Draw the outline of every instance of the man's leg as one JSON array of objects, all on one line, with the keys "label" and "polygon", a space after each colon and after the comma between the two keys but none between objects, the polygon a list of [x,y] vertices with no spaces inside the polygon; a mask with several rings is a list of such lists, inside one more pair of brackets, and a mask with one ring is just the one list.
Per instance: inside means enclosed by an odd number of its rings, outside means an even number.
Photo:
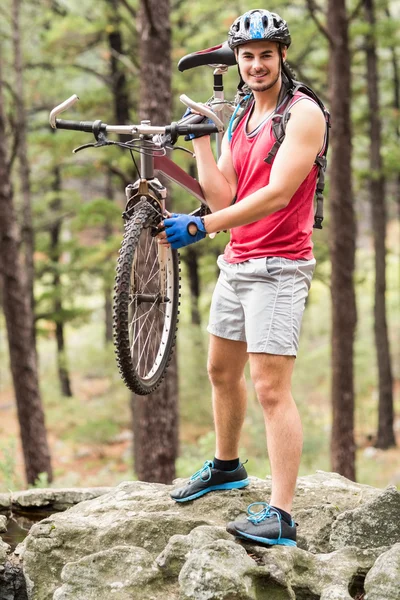
[{"label": "man's leg", "polygon": [[302,427],[299,414],[291,392],[291,380],[295,358],[291,356],[282,356],[252,353],[249,355],[250,361],[251,378],[254,384],[257,396],[263,410],[267,437],[267,445],[272,477],[272,493],[270,504],[287,512],[291,513],[293,499],[300,462],[303,442]]},{"label": "man's leg", "polygon": [[216,438],[216,450],[215,457],[220,460],[232,460],[239,457],[239,443],[240,435],[245,416],[247,402],[246,387],[244,375],[244,368],[248,358],[246,342],[228,340],[211,334],[208,359],[208,371],[211,384]]},{"label": "man's leg", "polygon": [[[209,374],[213,390],[213,402],[216,433],[216,452],[214,461],[207,460],[204,464],[202,469],[196,472],[184,486],[172,491],[171,496],[176,502],[187,502],[198,498],[211,491],[221,490],[240,489],[248,485],[249,481],[245,467],[237,460],[240,434],[244,418],[246,406],[246,393],[243,372],[247,357],[247,346],[245,342],[233,341],[211,335],[209,358]],[[224,461],[232,461],[231,465]]]}]

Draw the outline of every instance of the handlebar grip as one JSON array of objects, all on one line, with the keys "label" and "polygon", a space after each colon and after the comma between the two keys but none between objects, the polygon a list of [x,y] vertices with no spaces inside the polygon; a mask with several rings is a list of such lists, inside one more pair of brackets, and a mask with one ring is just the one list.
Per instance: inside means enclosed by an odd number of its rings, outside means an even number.
[{"label": "handlebar grip", "polygon": [[187,125],[183,125],[177,126],[177,131],[178,135],[200,134],[206,135],[210,135],[214,133],[218,133],[219,130],[217,126],[213,124],[189,124]]},{"label": "handlebar grip", "polygon": [[[93,127],[96,122],[88,121],[72,121],[68,120],[56,119],[55,123],[57,129],[61,129],[81,131],[92,133],[94,131]],[[106,131],[106,124],[100,124],[100,130]]]}]

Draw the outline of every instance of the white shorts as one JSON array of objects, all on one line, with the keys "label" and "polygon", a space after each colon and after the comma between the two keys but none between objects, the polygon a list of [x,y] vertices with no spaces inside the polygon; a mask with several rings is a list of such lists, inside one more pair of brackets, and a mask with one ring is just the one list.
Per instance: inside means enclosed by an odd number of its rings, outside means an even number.
[{"label": "white shorts", "polygon": [[230,264],[220,255],[217,262],[220,269],[220,274],[212,299],[208,330],[213,335],[232,340],[247,342],[247,351],[253,353],[265,353],[277,355],[297,355],[302,317],[316,262],[315,259],[307,260],[293,260],[277,257],[251,259],[240,263]]}]

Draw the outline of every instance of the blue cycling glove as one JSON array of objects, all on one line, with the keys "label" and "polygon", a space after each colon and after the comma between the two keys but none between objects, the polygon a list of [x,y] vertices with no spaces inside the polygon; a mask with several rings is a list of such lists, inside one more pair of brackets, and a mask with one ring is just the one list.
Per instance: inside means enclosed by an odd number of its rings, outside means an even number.
[{"label": "blue cycling glove", "polygon": [[[190,123],[197,124],[214,124],[212,120],[205,116],[199,114],[193,113],[191,109],[188,107],[183,115],[181,120],[192,115],[194,120]],[[188,141],[198,138],[203,137],[211,134],[194,134],[192,133],[185,136],[183,140]],[[198,119],[195,118],[198,117]]]},{"label": "blue cycling glove", "polygon": [[[206,237],[206,231],[202,217],[197,217],[185,214],[178,214],[165,219],[164,220],[164,225],[168,241],[173,249],[178,249],[202,240]],[[189,227],[192,223],[197,227],[197,231],[193,235],[189,231]]]}]

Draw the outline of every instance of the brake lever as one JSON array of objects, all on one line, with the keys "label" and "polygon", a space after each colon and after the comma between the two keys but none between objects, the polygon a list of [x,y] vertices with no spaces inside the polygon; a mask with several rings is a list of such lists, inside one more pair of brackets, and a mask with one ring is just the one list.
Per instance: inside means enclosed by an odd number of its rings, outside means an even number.
[{"label": "brake lever", "polygon": [[195,154],[188,149],[184,147],[180,146],[171,146],[170,149],[175,150],[181,150],[191,155],[192,158],[196,157],[195,156]]},{"label": "brake lever", "polygon": [[[76,148],[71,152],[76,153],[87,148],[92,147],[97,147],[100,145],[97,143],[90,143],[83,145]],[[100,144],[103,145],[105,144]]]},{"label": "brake lever", "polygon": [[105,146],[114,144],[114,142],[108,140],[104,134],[100,133],[98,137],[98,141],[95,143],[89,143],[78,147],[73,150],[73,153],[76,153],[87,148],[92,147],[96,148],[97,147]]}]

